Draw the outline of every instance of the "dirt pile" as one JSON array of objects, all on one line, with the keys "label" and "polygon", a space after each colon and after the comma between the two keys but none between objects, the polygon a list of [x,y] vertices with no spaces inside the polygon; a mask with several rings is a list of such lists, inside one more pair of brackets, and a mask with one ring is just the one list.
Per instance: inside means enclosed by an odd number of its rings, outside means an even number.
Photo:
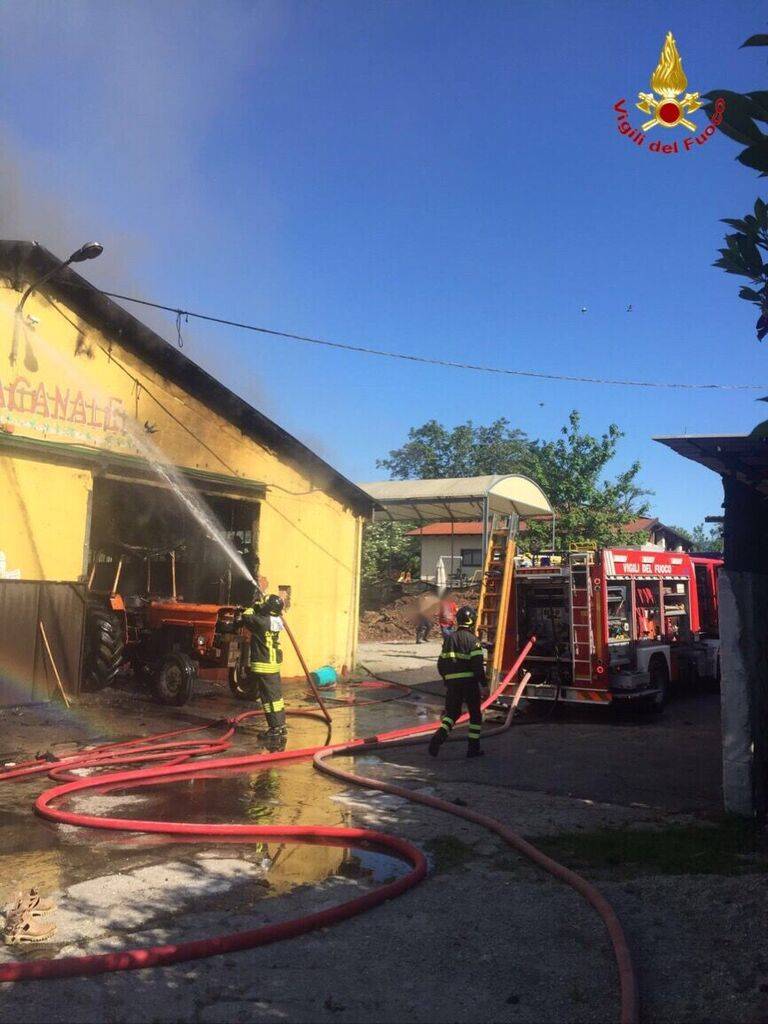
[{"label": "dirt pile", "polygon": [[361,616],[359,638],[363,641],[402,640],[415,638],[415,627],[418,597],[405,595],[378,609],[363,612]]},{"label": "dirt pile", "polygon": [[[377,609],[365,611],[361,614],[359,637],[361,641],[414,640],[420,593],[401,596]],[[479,588],[470,588],[454,596],[458,605],[470,604],[476,607],[479,596]],[[434,616],[434,628],[437,635],[437,612]]]}]

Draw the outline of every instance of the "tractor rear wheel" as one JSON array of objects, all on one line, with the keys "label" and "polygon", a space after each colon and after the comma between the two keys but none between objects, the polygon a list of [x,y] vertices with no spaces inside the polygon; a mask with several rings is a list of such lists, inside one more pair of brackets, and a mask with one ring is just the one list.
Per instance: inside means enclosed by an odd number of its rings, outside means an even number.
[{"label": "tractor rear wheel", "polygon": [[98,691],[112,684],[117,676],[124,657],[124,631],[122,617],[100,603],[91,602],[88,607],[86,625],[83,671],[83,690],[87,692]]},{"label": "tractor rear wheel", "polygon": [[159,702],[166,705],[181,706],[187,702],[192,695],[197,672],[197,665],[188,655],[181,653],[171,653],[164,659],[154,678],[154,692]]}]

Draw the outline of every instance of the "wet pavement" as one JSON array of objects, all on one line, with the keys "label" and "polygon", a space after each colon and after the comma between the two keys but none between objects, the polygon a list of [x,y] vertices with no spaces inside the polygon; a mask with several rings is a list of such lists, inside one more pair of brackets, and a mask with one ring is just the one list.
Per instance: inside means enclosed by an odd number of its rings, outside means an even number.
[{"label": "wet pavement", "polygon": [[[472,771],[481,784],[626,806],[655,808],[668,812],[716,812],[720,810],[719,696],[697,693],[673,700],[662,717],[605,715],[599,712],[534,706],[522,715],[509,736],[488,744],[488,754]],[[236,857],[251,864],[260,881],[257,895],[284,893],[294,886],[350,872],[366,873],[356,851],[292,845],[178,843],[161,837],[104,832],[47,823],[32,813],[34,798],[50,783],[40,779],[6,784],[2,789],[3,825],[0,836],[0,900],[24,883],[55,892],[108,872],[123,872],[158,864],[175,857],[214,856],[217,849],[238,845]],[[70,809],[107,816],[196,822],[345,825],[350,816],[335,798],[341,788],[306,762],[251,772],[221,772],[128,790],[90,793],[70,800]],[[3,760],[22,759],[45,749],[63,757],[79,742],[110,741],[226,718],[248,709],[219,685],[202,684],[194,702],[181,709],[162,708],[143,690],[110,691],[88,697],[69,714],[55,705],[5,711]],[[362,644],[360,662],[370,670],[356,686],[341,685],[326,694],[334,720],[333,742],[428,721],[440,707],[441,684],[435,680],[435,658],[439,644]],[[427,762],[422,748],[404,749],[382,758],[356,760],[365,772],[392,760],[404,774],[409,770],[458,782],[467,771],[461,743],[444,749],[438,763]],[[289,745],[298,748],[326,742],[326,728],[319,720],[291,717]],[[232,754],[262,752],[257,718],[233,739]],[[286,685],[289,706],[314,707],[303,683]],[[386,874],[400,871],[396,863],[382,869]]]},{"label": "wet pavement", "polygon": [[[412,892],[344,925],[273,946],[169,968],[66,981],[3,987],[3,1018],[24,1021],[211,1022],[250,1020],[515,1021],[616,1019],[614,970],[602,930],[584,901],[520,860],[478,827],[387,795],[338,784],[303,763],[234,774],[223,772],[128,790],[112,789],[72,799],[70,804],[97,814],[193,821],[356,825],[407,837],[427,853],[433,876]],[[0,835],[0,897],[21,883],[38,884],[57,898],[57,941],[34,949],[0,947],[0,960],[81,954],[207,937],[280,921],[336,904],[404,871],[402,863],[376,849],[242,842],[200,843],[55,825],[33,815],[33,801],[47,781],[2,786],[3,826]],[[486,742],[487,757],[467,763],[461,742],[445,748],[436,762],[421,747],[356,757],[356,769],[489,813],[532,837],[611,827],[654,828],[669,822],[671,812],[689,808],[687,817],[719,810],[719,703],[716,695],[682,695],[661,718],[618,717],[536,708],[522,715],[507,735]],[[753,875],[743,879],[643,879],[606,885],[607,894],[627,924],[641,970],[647,1021],[762,1020],[759,970],[747,966],[754,944],[742,907],[764,905],[766,882]],[[161,708],[144,692],[106,692],[67,713],[54,706],[2,713],[5,758],[50,749],[65,754],[74,741],[122,739],[239,714],[246,706],[230,699],[227,689],[210,685],[182,710]],[[368,683],[328,693],[334,719],[333,742],[425,721],[440,706],[441,684],[435,681],[433,645],[363,645],[360,658],[370,670]],[[323,722],[293,717],[288,745],[302,747],[326,742]],[[236,736],[232,752],[261,751],[256,727]],[[286,687],[289,705],[309,707],[302,685]],[[387,686],[385,679],[417,689]]]},{"label": "wet pavement", "polygon": [[[676,693],[660,716],[639,711],[586,708],[525,702],[510,734],[487,745],[487,753],[473,769],[473,775],[484,785],[555,795],[629,807],[647,807],[665,812],[719,814],[722,810],[720,702],[719,693],[686,690]],[[395,681],[418,681],[420,689],[443,693],[440,684],[425,682],[434,676],[434,659],[439,646],[396,643],[361,644],[360,660]],[[439,758],[439,778],[459,781],[467,773],[463,749],[446,747]],[[396,763],[437,773],[437,766],[426,764],[422,749],[397,751]]]},{"label": "wet pavement", "polygon": [[[339,877],[367,887],[398,876],[408,869],[402,862],[381,851],[329,845],[226,840],[213,842],[98,830],[50,823],[33,814],[34,799],[53,784],[43,774],[31,780],[12,781],[2,786],[3,827],[0,831],[0,906],[22,887],[36,886],[57,898],[59,929],[54,941],[38,948],[0,949],[0,960],[53,955],[82,938],[95,939],[163,921],[193,896],[196,909],[233,910],[289,893],[295,888]],[[65,805],[70,810],[101,816],[148,820],[276,825],[350,825],[352,814],[346,803],[337,799],[341,786],[315,770],[310,761],[252,771],[216,771],[166,782],[100,789],[72,797]],[[194,701],[180,710],[161,707],[145,691],[130,687],[87,696],[69,713],[52,704],[0,712],[5,726],[2,762],[22,761],[43,751],[64,757],[82,743],[111,742],[212,721],[210,737],[225,730],[221,720],[250,709],[219,685],[202,683]],[[326,694],[334,721],[332,743],[424,720],[434,702],[372,678],[354,685],[340,684]],[[327,742],[327,726],[318,719],[290,716],[288,744],[293,748],[309,747]],[[237,732],[228,754],[262,753],[263,718],[252,719]],[[316,709],[304,683],[286,684],[285,695],[289,707]],[[112,909],[117,897],[131,911],[121,916]],[[155,893],[148,882],[161,871],[163,876]],[[193,881],[211,880],[197,893]],[[103,927],[93,928],[93,919],[101,917]]]}]

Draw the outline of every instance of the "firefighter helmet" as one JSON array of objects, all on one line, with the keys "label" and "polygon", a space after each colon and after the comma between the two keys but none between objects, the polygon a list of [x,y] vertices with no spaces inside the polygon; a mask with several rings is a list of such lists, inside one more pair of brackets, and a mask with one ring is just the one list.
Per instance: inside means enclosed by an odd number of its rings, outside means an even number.
[{"label": "firefighter helmet", "polygon": [[469,627],[473,626],[476,620],[476,612],[471,606],[465,605],[460,608],[457,613],[456,618],[457,625],[463,627]]},{"label": "firefighter helmet", "polygon": [[279,596],[271,593],[264,601],[264,608],[267,613],[273,616],[277,616],[281,615],[285,607],[283,599]]}]

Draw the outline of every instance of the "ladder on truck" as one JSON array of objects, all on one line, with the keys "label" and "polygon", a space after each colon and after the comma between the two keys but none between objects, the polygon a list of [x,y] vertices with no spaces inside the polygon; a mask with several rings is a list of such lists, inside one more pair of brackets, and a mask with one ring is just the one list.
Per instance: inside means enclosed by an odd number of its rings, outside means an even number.
[{"label": "ladder on truck", "polygon": [[592,656],[595,651],[592,617],[592,589],[590,571],[594,561],[594,551],[573,551],[568,554],[571,577],[569,590],[570,596],[570,636],[573,683],[575,687],[584,686],[593,687],[592,670]]},{"label": "ladder on truck", "polygon": [[501,516],[494,513],[489,536],[478,607],[477,628],[479,639],[488,648],[487,671],[491,687],[498,680],[502,661],[509,608],[516,546],[514,538],[518,523],[517,516]]}]

